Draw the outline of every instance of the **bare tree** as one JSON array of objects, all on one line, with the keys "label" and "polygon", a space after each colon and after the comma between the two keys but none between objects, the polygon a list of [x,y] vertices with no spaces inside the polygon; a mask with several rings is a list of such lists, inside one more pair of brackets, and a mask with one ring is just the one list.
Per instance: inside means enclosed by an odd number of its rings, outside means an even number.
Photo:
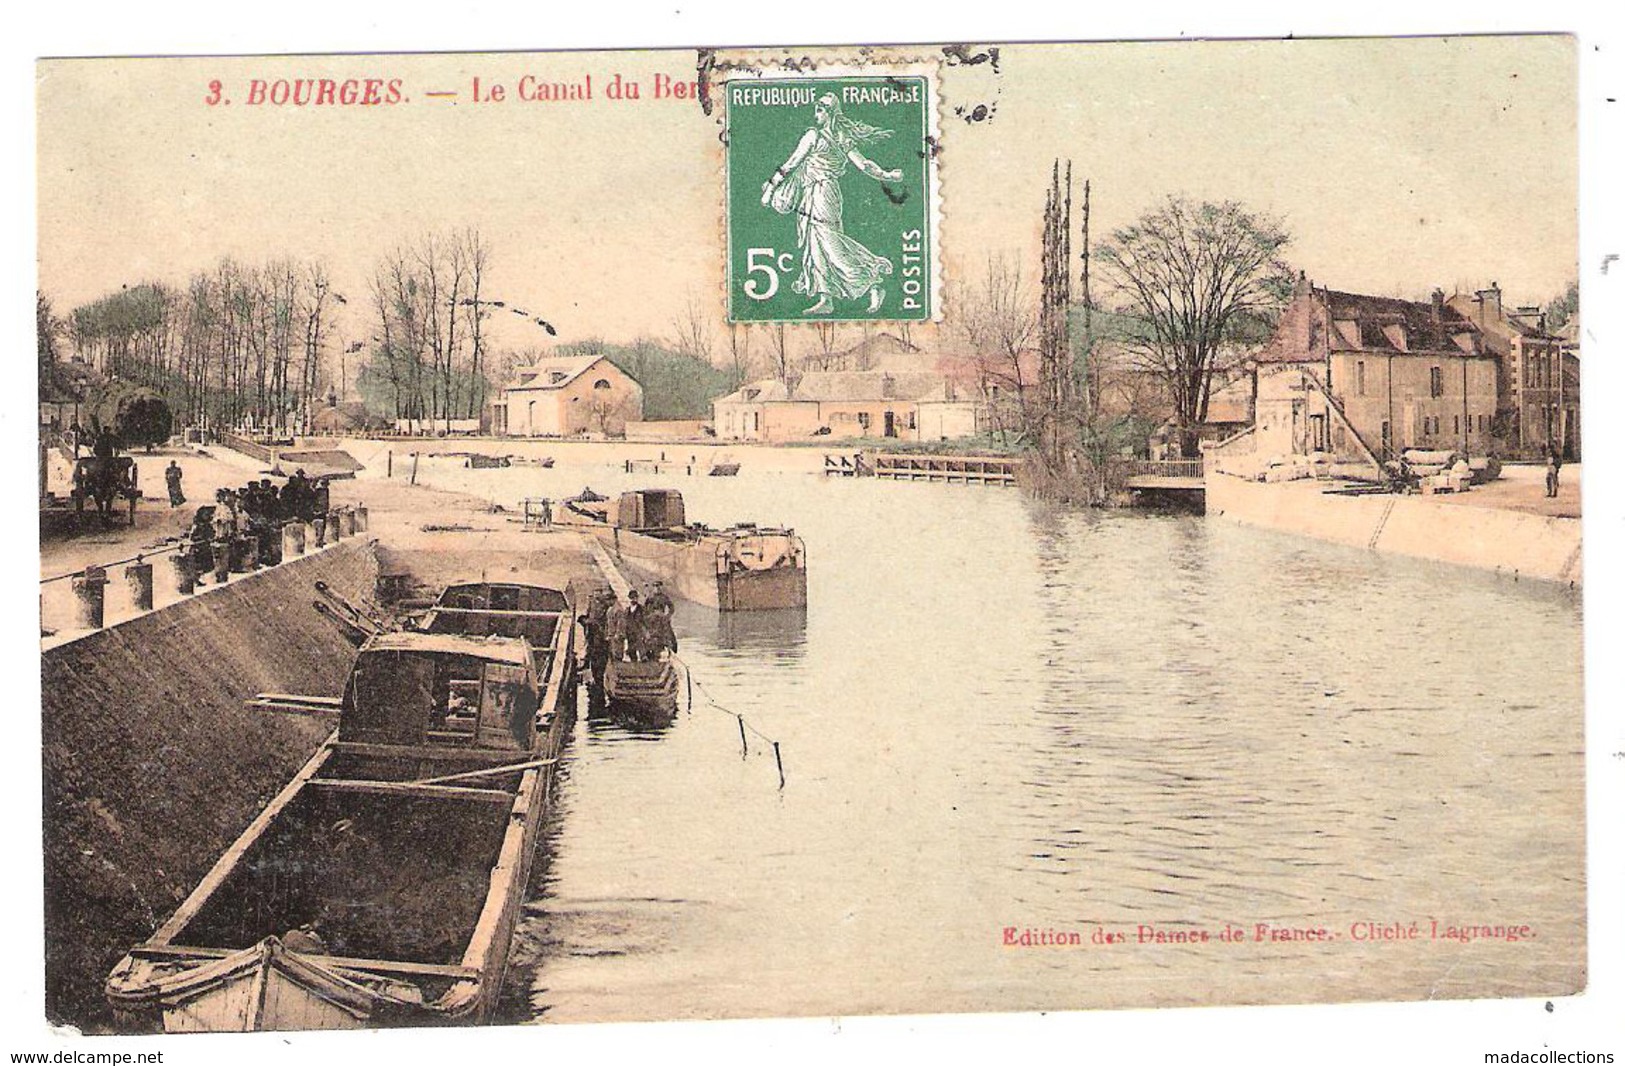
[{"label": "bare tree", "polygon": [[817,362],[818,368],[826,371],[847,368],[835,366],[833,358],[835,346],[837,323],[830,321],[818,321],[813,325],[818,346]]},{"label": "bare tree", "polygon": [[790,378],[790,368],[785,326],[781,321],[769,326],[770,353],[774,361],[773,368],[777,377],[788,385]]},{"label": "bare tree", "polygon": [[1024,283],[1020,266],[1003,255],[989,254],[984,273],[975,284],[957,283],[953,302],[959,310],[955,323],[970,350],[979,388],[990,409],[1000,436],[1013,429],[1020,433],[1026,433],[1034,337],[1038,326],[1038,310],[1032,294]]},{"label": "bare tree", "polygon": [[1224,343],[1248,317],[1268,314],[1284,301],[1293,284],[1290,270],[1278,255],[1290,238],[1280,222],[1234,202],[1198,203],[1172,197],[1131,225],[1117,229],[1096,253],[1133,326],[1124,341],[1147,369],[1165,378],[1184,449],[1194,451],[1196,428],[1206,419],[1213,378]]},{"label": "bare tree", "polygon": [[478,418],[483,410],[486,398],[485,379],[482,373],[483,354],[481,324],[488,313],[482,308],[481,291],[483,277],[489,261],[489,247],[477,229],[471,227],[463,234],[462,245],[468,271],[471,297],[463,300],[472,343],[468,379],[468,418]]},{"label": "bare tree", "polygon": [[711,360],[713,343],[710,320],[705,313],[703,302],[691,291],[681,314],[673,320],[674,346],[677,351],[708,364]]},{"label": "bare tree", "polygon": [[327,326],[327,312],[330,293],[330,281],[324,265],[317,262],[308,265],[303,281],[304,333],[304,358],[302,367],[300,392],[301,406],[300,430],[309,434],[315,412],[321,376],[321,358]]},{"label": "bare tree", "polygon": [[740,322],[728,322],[728,333],[729,351],[731,359],[733,387],[737,389],[746,383],[751,369],[751,357],[750,353],[751,337],[748,324]]}]

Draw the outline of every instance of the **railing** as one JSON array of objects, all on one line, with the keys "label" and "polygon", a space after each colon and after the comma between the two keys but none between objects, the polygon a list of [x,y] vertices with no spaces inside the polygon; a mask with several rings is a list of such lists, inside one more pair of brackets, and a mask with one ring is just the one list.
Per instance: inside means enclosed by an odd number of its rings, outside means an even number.
[{"label": "railing", "polygon": [[1203,477],[1203,460],[1199,458],[1189,459],[1155,460],[1127,459],[1117,461],[1117,468],[1120,475],[1126,478],[1155,477],[1178,478],[1194,478],[1198,479]]},{"label": "railing", "polygon": [[966,456],[895,453],[875,455],[873,459],[873,469],[875,477],[894,480],[915,480],[1012,485],[1016,483],[1019,460],[995,456]]},{"label": "railing", "polygon": [[227,447],[265,462],[275,463],[277,459],[277,453],[273,448],[229,432],[223,432],[218,435],[219,442]]}]

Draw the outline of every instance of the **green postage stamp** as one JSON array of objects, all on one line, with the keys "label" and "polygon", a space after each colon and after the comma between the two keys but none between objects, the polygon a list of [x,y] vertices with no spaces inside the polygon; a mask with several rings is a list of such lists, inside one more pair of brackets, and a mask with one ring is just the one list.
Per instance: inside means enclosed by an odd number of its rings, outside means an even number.
[{"label": "green postage stamp", "polygon": [[738,79],[726,83],[727,131],[727,235],[729,318],[736,322],[877,321],[929,321],[937,315],[933,87],[928,74],[876,73]]}]

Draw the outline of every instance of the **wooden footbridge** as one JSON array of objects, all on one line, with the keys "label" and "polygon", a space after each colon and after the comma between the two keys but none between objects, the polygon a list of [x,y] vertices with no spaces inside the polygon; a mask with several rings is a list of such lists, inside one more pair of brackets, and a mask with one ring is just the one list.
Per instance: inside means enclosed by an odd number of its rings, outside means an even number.
[{"label": "wooden footbridge", "polygon": [[1127,459],[1117,461],[1115,471],[1125,489],[1133,491],[1157,491],[1204,492],[1203,459],[1191,459],[1153,460]]},{"label": "wooden footbridge", "polygon": [[1001,456],[898,454],[854,454],[824,455],[824,475],[839,477],[873,477],[890,480],[929,481],[965,484],[1016,485],[1021,459]]}]

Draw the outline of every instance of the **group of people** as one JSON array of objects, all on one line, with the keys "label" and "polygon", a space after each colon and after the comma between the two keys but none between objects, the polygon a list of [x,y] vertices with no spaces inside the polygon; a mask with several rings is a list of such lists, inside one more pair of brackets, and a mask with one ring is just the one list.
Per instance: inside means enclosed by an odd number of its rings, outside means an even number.
[{"label": "group of people", "polygon": [[582,622],[587,638],[587,657],[594,684],[602,686],[609,661],[654,662],[676,652],[678,647],[672,623],[674,604],[660,581],[655,581],[642,596],[637,589],[630,590],[624,604],[612,588],[604,587],[595,590],[590,598]]},{"label": "group of people", "polygon": [[217,490],[214,504],[198,508],[187,536],[187,549],[193,560],[194,571],[198,576],[217,570],[217,555],[223,551],[229,553],[243,536],[253,540],[260,559],[270,562],[279,561],[281,527],[291,521],[308,522],[327,514],[330,506],[328,485],[325,478],[309,478],[301,468],[278,489],[268,477],[249,482],[240,489],[224,488]]}]

